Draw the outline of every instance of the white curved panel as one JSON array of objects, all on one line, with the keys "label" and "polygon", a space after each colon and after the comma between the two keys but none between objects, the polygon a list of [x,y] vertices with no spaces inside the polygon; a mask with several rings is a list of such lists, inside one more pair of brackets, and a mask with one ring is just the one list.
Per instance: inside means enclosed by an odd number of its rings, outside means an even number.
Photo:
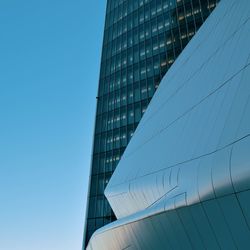
[{"label": "white curved panel", "polygon": [[[229,0],[221,3],[180,56],[177,61],[163,79],[123,156],[106,189],[105,194],[118,218],[130,215],[152,205],[164,195],[169,198],[185,192],[187,193],[188,204],[196,202],[200,194],[212,195],[201,190],[203,184],[199,180],[199,188],[193,184],[198,172],[203,171],[211,171],[211,181],[215,185],[214,190],[215,196],[232,192],[232,186],[229,180],[229,166],[216,164],[217,159],[212,160],[216,163],[206,169],[196,163],[185,164],[194,160],[219,151],[238,140],[245,135],[239,132],[241,120],[245,117],[249,117],[245,110],[250,92],[249,85],[246,80],[249,75],[249,47],[250,41],[249,14],[250,4],[247,0],[237,1]],[[177,187],[169,193],[169,189],[159,184],[157,174],[162,175],[168,169],[173,169],[168,177],[176,183],[170,186]],[[130,191],[120,199],[119,194],[121,189],[127,192],[128,186]],[[178,165],[180,177],[173,178]],[[120,205],[122,200],[128,205],[126,210]],[[212,33],[205,33],[209,28]]]},{"label": "white curved panel", "polygon": [[[165,76],[151,102],[114,173],[105,191],[106,196],[116,215],[118,220],[98,230],[91,239],[88,249],[186,249],[242,249],[250,244],[250,229],[245,208],[250,198],[244,195],[250,188],[250,49],[250,0],[222,0]],[[230,214],[235,214],[239,220],[230,220]],[[234,224],[239,230],[234,230]],[[231,201],[232,207],[228,208]]]}]

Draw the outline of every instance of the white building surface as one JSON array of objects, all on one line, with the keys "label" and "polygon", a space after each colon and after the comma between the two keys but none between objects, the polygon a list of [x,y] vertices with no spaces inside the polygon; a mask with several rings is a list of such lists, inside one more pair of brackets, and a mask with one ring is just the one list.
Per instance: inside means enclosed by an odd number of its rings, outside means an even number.
[{"label": "white building surface", "polygon": [[250,249],[250,0],[222,0],[167,73],[161,83],[141,121],[106,189],[105,194],[118,220],[96,231],[89,243],[87,250],[132,250],[136,249],[149,250],[170,249],[174,250],[205,249],[241,249],[246,250]]}]

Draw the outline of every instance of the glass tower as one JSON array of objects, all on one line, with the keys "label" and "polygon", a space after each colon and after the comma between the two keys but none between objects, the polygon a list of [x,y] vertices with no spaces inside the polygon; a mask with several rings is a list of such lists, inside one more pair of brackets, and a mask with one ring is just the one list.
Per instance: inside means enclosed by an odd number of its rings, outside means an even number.
[{"label": "glass tower", "polygon": [[110,178],[138,124],[162,78],[178,56],[214,8],[219,0],[107,0],[107,4],[102,54],[97,104],[92,161],[84,237],[83,248],[85,248],[94,231],[106,224],[114,221],[115,217],[104,195],[104,189]]}]

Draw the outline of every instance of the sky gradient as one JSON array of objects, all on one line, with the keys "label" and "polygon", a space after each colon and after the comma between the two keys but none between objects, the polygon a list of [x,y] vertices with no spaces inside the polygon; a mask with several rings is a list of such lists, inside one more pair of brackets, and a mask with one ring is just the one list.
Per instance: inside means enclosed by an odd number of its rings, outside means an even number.
[{"label": "sky gradient", "polygon": [[9,250],[76,250],[81,248],[91,154],[97,91],[106,1],[94,0],[42,0],[38,1],[28,0],[0,0],[0,249]]}]

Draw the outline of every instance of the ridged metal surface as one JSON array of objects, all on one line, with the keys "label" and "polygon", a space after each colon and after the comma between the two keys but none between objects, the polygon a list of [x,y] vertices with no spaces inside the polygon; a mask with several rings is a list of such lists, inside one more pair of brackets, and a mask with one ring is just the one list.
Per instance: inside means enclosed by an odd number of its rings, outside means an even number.
[{"label": "ridged metal surface", "polygon": [[250,0],[222,0],[168,72],[162,81],[110,181],[104,193],[119,220],[102,228],[93,235],[87,249],[105,249],[109,250],[128,249],[249,249],[250,243],[250,57]]}]

